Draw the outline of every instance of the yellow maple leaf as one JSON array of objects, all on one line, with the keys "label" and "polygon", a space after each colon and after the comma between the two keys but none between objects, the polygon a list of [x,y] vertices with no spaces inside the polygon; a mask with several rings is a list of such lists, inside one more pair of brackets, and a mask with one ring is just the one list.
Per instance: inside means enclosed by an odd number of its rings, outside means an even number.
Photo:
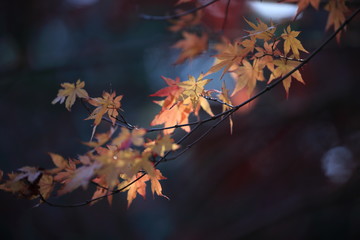
[{"label": "yellow maple leaf", "polygon": [[[284,59],[280,59],[278,60],[274,60],[274,62],[273,62],[277,67],[272,73],[268,82],[269,83],[273,80],[277,78],[279,78],[285,75],[291,71],[299,65],[299,63],[295,61],[292,61]],[[286,91],[286,94],[288,98],[289,89],[291,84],[291,79],[292,77],[304,84],[305,84],[299,71],[297,70],[288,77],[287,78],[283,80],[283,85]]]},{"label": "yellow maple leaf", "polygon": [[286,30],[284,28],[284,33],[280,36],[285,40],[284,43],[284,51],[286,56],[290,51],[290,48],[295,57],[296,58],[300,58],[300,55],[299,50],[304,52],[308,53],[308,51],[306,51],[299,40],[295,38],[300,34],[300,31],[292,31],[290,25],[289,25]]},{"label": "yellow maple leaf", "polygon": [[[327,30],[332,26],[334,26],[334,30],[337,30],[340,26],[340,25],[344,23],[346,19],[345,17],[345,13],[349,11],[349,10],[345,4],[345,0],[330,0],[328,4],[325,6],[325,10],[329,11],[329,14],[326,26],[326,30]],[[339,44],[340,40],[341,34],[337,34],[336,39]]]},{"label": "yellow maple leaf", "polygon": [[188,59],[192,59],[205,51],[208,47],[208,35],[203,33],[201,37],[200,38],[197,34],[193,34],[188,32],[183,32],[183,35],[184,39],[178,41],[173,47],[182,49],[182,50],[178,58],[175,62],[174,64],[180,64],[184,62],[184,61]]},{"label": "yellow maple leaf", "polygon": [[93,106],[97,107],[90,115],[89,117],[84,120],[95,119],[94,124],[95,126],[99,125],[103,116],[103,115],[107,113],[109,117],[113,124],[115,126],[116,118],[118,115],[118,111],[121,107],[121,103],[120,102],[123,96],[121,95],[120,95],[116,97],[115,98],[116,94],[115,92],[110,93],[106,92],[104,92],[102,98],[91,98],[87,101]]},{"label": "yellow maple leaf", "polygon": [[52,102],[52,104],[59,102],[62,104],[65,100],[65,107],[70,111],[72,106],[74,103],[76,99],[76,97],[88,99],[89,97],[87,92],[83,89],[85,85],[85,82],[78,80],[77,79],[76,85],[73,83],[69,83],[65,82],[60,85],[65,89],[60,89],[58,92],[57,96]]},{"label": "yellow maple leaf", "polygon": [[[225,103],[226,103],[222,105],[222,111],[224,112],[232,108],[229,105],[232,105],[232,103],[229,95],[229,91],[226,87],[225,81],[223,81],[222,85],[222,89],[221,93],[218,94],[218,98]],[[232,135],[233,126],[233,122],[231,114],[229,117],[230,127],[230,132]]]},{"label": "yellow maple leaf", "polygon": [[204,92],[204,86],[209,83],[212,79],[203,79],[203,75],[201,73],[197,79],[191,75],[189,76],[187,81],[176,83],[179,87],[183,88],[183,92],[181,94],[179,98],[184,101],[188,99],[190,99],[192,103],[194,108],[198,105],[199,99]]}]

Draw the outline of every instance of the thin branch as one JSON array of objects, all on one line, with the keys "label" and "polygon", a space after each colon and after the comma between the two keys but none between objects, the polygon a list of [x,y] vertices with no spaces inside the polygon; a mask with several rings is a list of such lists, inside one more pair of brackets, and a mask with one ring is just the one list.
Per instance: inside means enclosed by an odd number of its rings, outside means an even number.
[{"label": "thin branch", "polygon": [[276,55],[267,53],[265,53],[261,56],[256,58],[261,58],[267,56],[271,56],[276,59],[283,59],[291,61],[303,62],[306,60],[304,59],[300,59],[292,58],[280,55]]},{"label": "thin branch", "polygon": [[228,18],[228,13],[231,0],[228,0],[227,3],[225,11],[224,21],[223,22],[222,27],[221,29],[224,34],[224,32],[227,22]]},{"label": "thin branch", "polygon": [[205,4],[195,8],[182,12],[177,14],[164,16],[156,16],[144,14],[139,14],[139,17],[146,20],[166,20],[175,19],[192,13],[200,10],[207,7],[208,6],[220,0],[212,0]]},{"label": "thin branch", "polygon": [[207,96],[201,96],[204,98],[210,101],[213,101],[219,103],[223,105],[225,105],[231,108],[235,107],[234,106],[225,102],[221,101],[220,99]]}]

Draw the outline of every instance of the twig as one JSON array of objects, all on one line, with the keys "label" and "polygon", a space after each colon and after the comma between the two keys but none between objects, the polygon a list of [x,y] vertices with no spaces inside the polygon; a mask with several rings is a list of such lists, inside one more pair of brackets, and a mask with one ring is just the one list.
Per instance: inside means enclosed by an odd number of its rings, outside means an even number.
[{"label": "twig", "polygon": [[291,61],[303,62],[306,60],[304,59],[300,59],[292,58],[280,55],[276,55],[267,53],[265,53],[261,56],[256,58],[261,58],[267,56],[271,56],[276,59],[283,59]]},{"label": "twig", "polygon": [[210,101],[218,102],[219,103],[223,105],[225,105],[231,108],[235,107],[234,106],[225,102],[224,102],[219,99],[207,96],[201,96],[204,98]]},{"label": "twig", "polygon": [[192,13],[200,10],[207,7],[208,6],[220,0],[212,0],[205,4],[195,8],[182,12],[177,14],[164,16],[156,16],[144,14],[139,14],[139,17],[146,20],[166,20],[175,19]]},{"label": "twig", "polygon": [[228,12],[231,0],[228,0],[227,3],[225,10],[225,14],[224,19],[221,30],[222,30],[223,34],[224,33],[228,17]]}]

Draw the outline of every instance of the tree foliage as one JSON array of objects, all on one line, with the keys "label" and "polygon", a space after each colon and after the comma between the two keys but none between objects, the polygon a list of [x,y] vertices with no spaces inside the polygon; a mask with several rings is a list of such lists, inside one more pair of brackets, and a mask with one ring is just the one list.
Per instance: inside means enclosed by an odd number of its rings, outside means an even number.
[{"label": "tree foliage", "polygon": [[[228,16],[228,9],[231,4],[229,0],[223,15],[222,32],[216,32],[204,26],[202,16],[206,7],[219,2],[214,0],[204,4],[194,0],[179,0],[173,8],[177,10],[175,15],[159,16],[140,15],[146,19],[170,20],[170,32],[181,32],[182,39],[172,45],[181,51],[174,64],[186,64],[210,48],[216,50],[213,66],[208,69],[203,69],[204,74],[197,76],[189,76],[185,79],[161,76],[167,85],[150,96],[157,99],[153,101],[161,108],[154,116],[150,126],[161,126],[147,128],[133,125],[126,120],[126,111],[121,109],[122,103],[129,96],[117,95],[115,91],[103,92],[102,97],[92,97],[85,89],[85,82],[79,80],[75,83],[62,83],[61,88],[52,103],[65,103],[65,108],[70,111],[76,100],[80,101],[89,112],[89,116],[84,120],[94,120],[91,141],[82,143],[89,148],[87,152],[79,154],[76,159],[64,157],[54,153],[48,153],[54,168],[46,169],[40,167],[24,166],[4,177],[2,170],[0,174],[1,184],[0,189],[10,192],[19,197],[30,199],[40,199],[40,203],[44,203],[54,206],[73,207],[92,204],[106,197],[111,204],[114,193],[127,192],[128,207],[139,194],[145,198],[147,182],[151,184],[151,194],[167,198],[163,193],[160,181],[166,179],[157,167],[161,163],[180,156],[225,120],[229,118],[231,132],[233,127],[231,115],[239,109],[281,83],[288,97],[293,79],[305,85],[305,81],[301,74],[301,67],[312,59],[334,37],[340,44],[340,33],[344,31],[347,24],[355,17],[359,10],[350,10],[346,5],[345,0],[328,0],[323,8],[329,12],[326,28],[334,27],[334,32],[326,41],[310,54],[301,42],[301,34],[306,34],[306,30],[297,29],[293,22],[284,25],[271,22],[266,22],[258,18],[254,22],[244,18],[247,27],[243,30],[246,34],[229,40],[223,34]],[[77,204],[65,205],[52,203],[49,199],[52,195],[60,195],[69,193],[80,187],[86,189],[90,183],[97,187],[91,199]],[[293,2],[299,6],[294,19],[311,5],[314,9],[319,9],[321,0],[286,0],[282,2]],[[182,142],[206,122],[212,122],[212,126],[188,146],[181,146]],[[232,104],[232,97],[241,91],[245,91],[249,100],[237,105]],[[96,128],[102,121],[111,123],[110,129],[106,132],[99,133]],[[222,89],[206,89],[210,81],[221,81]],[[230,75],[234,84],[234,89],[228,89],[224,78],[226,74]],[[222,105],[222,111],[216,112],[212,107],[212,103]],[[175,141],[174,131],[182,132],[183,136]],[[221,73],[220,78],[212,80],[210,77],[215,73]],[[259,82],[266,82],[266,87],[259,91]],[[152,140],[147,137],[154,132],[158,133]],[[200,113],[202,111],[208,115],[205,119]],[[198,121],[190,121],[194,115]],[[182,7],[191,5],[190,10]],[[348,19],[344,16],[353,12]]]}]

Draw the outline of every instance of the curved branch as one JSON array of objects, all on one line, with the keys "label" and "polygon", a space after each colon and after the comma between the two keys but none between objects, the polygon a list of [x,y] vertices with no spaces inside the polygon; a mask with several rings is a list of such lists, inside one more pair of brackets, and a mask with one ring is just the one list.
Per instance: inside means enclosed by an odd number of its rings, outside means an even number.
[{"label": "curved branch", "polygon": [[212,0],[205,4],[200,6],[183,12],[178,14],[163,16],[156,16],[144,14],[139,14],[139,17],[146,20],[166,20],[175,19],[192,13],[200,10],[207,7],[208,6],[220,0]]},{"label": "curved branch", "polygon": [[223,31],[221,32],[224,32],[226,25],[228,17],[228,13],[230,5],[231,0],[227,0],[227,4],[226,5],[224,19],[221,30]]}]

